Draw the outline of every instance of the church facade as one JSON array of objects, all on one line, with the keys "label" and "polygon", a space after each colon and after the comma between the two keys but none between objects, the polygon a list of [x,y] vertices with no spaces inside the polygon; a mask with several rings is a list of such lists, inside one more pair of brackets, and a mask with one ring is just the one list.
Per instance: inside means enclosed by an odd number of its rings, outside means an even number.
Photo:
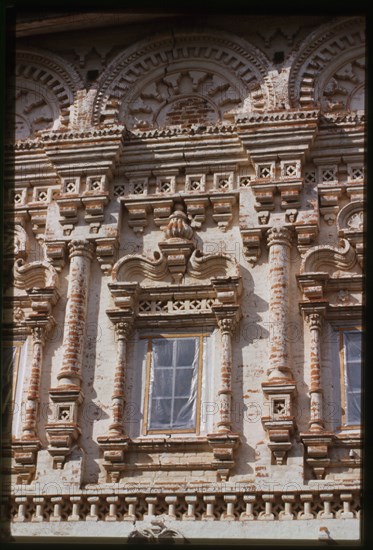
[{"label": "church facade", "polygon": [[11,412],[4,418],[4,466],[9,479],[3,498],[6,531],[13,540],[105,540],[173,542],[276,540],[359,541],[362,443],[361,396],[364,235],[365,69],[364,19],[359,17],[210,16],[202,21],[168,15],[118,19],[86,13],[86,20],[66,17],[49,29],[26,19],[18,22],[14,85],[9,95],[10,131],[5,151],[6,185],[5,221],[9,237],[4,256],[7,289],[4,294],[3,357],[7,381],[2,403]]}]

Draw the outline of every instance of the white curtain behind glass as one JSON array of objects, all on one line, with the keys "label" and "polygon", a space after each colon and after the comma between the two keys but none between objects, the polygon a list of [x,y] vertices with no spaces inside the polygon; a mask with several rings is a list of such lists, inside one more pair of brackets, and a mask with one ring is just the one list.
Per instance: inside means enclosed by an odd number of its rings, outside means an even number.
[{"label": "white curtain behind glass", "polygon": [[149,411],[148,430],[193,430],[196,426],[196,405],[198,388],[199,344],[199,338],[192,337],[186,338],[156,338],[152,340],[152,355],[149,400]]},{"label": "white curtain behind glass", "polygon": [[361,422],[361,369],[362,359],[361,355],[362,349],[362,334],[358,331],[346,331],[344,334],[344,346],[345,368],[345,390],[346,412],[346,424],[351,425],[359,425]]}]

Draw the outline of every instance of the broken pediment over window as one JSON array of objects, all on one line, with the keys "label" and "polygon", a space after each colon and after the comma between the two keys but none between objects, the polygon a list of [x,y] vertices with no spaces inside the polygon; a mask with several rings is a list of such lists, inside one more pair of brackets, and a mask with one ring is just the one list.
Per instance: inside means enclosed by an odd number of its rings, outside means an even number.
[{"label": "broken pediment over window", "polygon": [[140,255],[129,255],[120,259],[114,267],[112,275],[114,280],[118,283],[125,282],[142,282],[142,285],[157,285],[161,283],[181,283],[186,286],[193,284],[210,284],[211,277],[239,277],[238,264],[226,254],[203,254],[196,246],[193,238],[194,232],[184,211],[182,205],[175,205],[175,210],[169,217],[169,222],[165,229],[165,239],[159,243],[159,251],[154,251],[153,258]]}]

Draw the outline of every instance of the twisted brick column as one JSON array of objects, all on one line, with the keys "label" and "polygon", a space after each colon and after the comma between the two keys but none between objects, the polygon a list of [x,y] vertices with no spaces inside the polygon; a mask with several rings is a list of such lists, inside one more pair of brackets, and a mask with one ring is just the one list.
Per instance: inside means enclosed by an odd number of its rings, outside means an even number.
[{"label": "twisted brick column", "polygon": [[33,354],[29,387],[27,397],[25,416],[25,420],[22,431],[22,439],[33,439],[37,438],[37,419],[40,396],[40,385],[41,371],[43,360],[43,349],[45,344],[46,328],[42,326],[35,326],[32,328],[33,346]]},{"label": "twisted brick column", "polygon": [[79,240],[74,240],[69,243],[69,252],[70,262],[68,292],[67,295],[68,299],[66,309],[63,343],[63,354],[62,367],[57,377],[59,381],[59,386],[72,385],[80,386],[81,378],[81,367],[84,342],[84,333],[86,316],[90,269],[90,263],[93,257],[94,249],[93,244],[87,241]]},{"label": "twisted brick column", "polygon": [[322,316],[318,313],[312,313],[305,316],[309,326],[311,335],[310,354],[310,369],[311,373],[310,396],[311,401],[310,406],[310,432],[317,432],[324,431],[323,411],[323,393],[321,383],[321,368],[320,345],[320,339],[322,323]]},{"label": "twisted brick column", "polygon": [[270,299],[269,306],[269,318],[271,334],[270,341],[271,348],[270,355],[270,364],[268,376],[269,381],[279,380],[281,382],[293,379],[288,364],[288,348],[287,344],[288,314],[289,260],[291,241],[291,233],[286,227],[274,227],[268,230],[269,264]]},{"label": "twisted brick column", "polygon": [[117,351],[117,356],[114,379],[114,391],[112,397],[112,423],[109,427],[109,435],[120,436],[124,436],[123,427],[123,415],[125,403],[125,395],[124,390],[127,362],[126,356],[127,352],[127,342],[132,331],[132,323],[128,322],[117,322],[115,328],[118,340]]},{"label": "twisted brick column", "polygon": [[218,319],[218,325],[221,332],[222,342],[221,376],[221,386],[218,394],[220,397],[220,404],[219,411],[220,419],[218,423],[218,433],[224,433],[231,432],[232,425],[231,414],[231,403],[232,395],[231,382],[232,360],[232,345],[231,340],[236,324],[235,319],[231,318]]}]

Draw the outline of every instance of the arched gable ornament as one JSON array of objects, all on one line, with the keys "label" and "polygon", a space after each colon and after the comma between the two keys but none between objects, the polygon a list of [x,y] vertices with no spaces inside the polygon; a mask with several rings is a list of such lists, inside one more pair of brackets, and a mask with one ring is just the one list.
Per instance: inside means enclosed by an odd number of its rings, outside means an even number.
[{"label": "arched gable ornament", "polygon": [[29,251],[29,240],[27,234],[25,230],[20,224],[16,224],[13,228],[7,229],[4,240],[4,247],[3,251],[4,255],[4,259],[10,261],[14,262],[14,259],[20,259],[18,258],[26,259]]},{"label": "arched gable ornament", "polygon": [[328,245],[321,245],[311,248],[304,256],[301,265],[300,274],[317,273],[324,272],[329,274],[333,278],[337,278],[345,272],[348,276],[357,266],[357,259],[356,252],[347,239],[341,239],[339,248]]},{"label": "arched gable ornament", "polygon": [[365,222],[365,209],[363,201],[352,201],[343,207],[338,214],[336,222],[339,236],[348,240],[355,249],[357,254],[357,258],[360,265],[363,269],[364,261],[364,244]]},{"label": "arched gable ornament", "polygon": [[322,111],[355,111],[364,109],[365,51],[364,20],[358,17],[336,20],[335,22],[326,24],[310,34],[301,47],[292,65],[289,78],[289,95],[292,108],[319,106]]},{"label": "arched gable ornament", "polygon": [[9,127],[10,132],[15,124],[15,140],[32,138],[36,132],[49,128],[54,130],[69,125],[71,105],[73,105],[76,92],[84,88],[84,84],[80,76],[68,62],[57,55],[39,50],[18,50],[16,54],[16,61],[15,72],[16,78],[14,94],[10,94],[11,108],[10,112]]},{"label": "arched gable ornament", "polygon": [[45,261],[25,263],[22,258],[16,260],[13,270],[14,282],[14,286],[19,289],[26,290],[34,288],[40,289],[47,288],[58,288],[59,284],[58,274],[52,265]]},{"label": "arched gable ornament", "polygon": [[150,40],[143,41],[127,49],[115,58],[100,77],[94,108],[94,123],[113,123],[119,121],[125,123],[128,128],[152,128],[180,124],[184,115],[192,123],[215,123],[224,119],[228,113],[241,107],[246,111],[264,111],[275,107],[274,89],[268,76],[269,62],[262,52],[243,40],[222,32],[181,31],[175,34],[158,36]]}]

